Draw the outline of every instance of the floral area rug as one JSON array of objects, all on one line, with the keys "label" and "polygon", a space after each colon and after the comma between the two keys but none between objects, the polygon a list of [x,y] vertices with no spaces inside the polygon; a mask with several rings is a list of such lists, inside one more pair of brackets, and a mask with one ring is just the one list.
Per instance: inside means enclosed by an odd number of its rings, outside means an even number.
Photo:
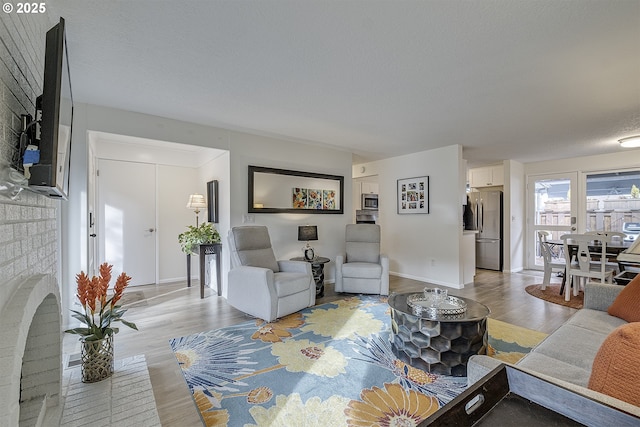
[{"label": "floral area rug", "polygon": [[[205,426],[329,426],[398,425],[415,426],[466,389],[466,377],[452,377],[432,374],[410,367],[394,357],[389,343],[390,315],[386,297],[360,296],[312,307],[270,323],[258,320],[169,340]],[[489,353],[508,359],[517,359],[525,354],[533,340],[514,339],[508,332],[508,323],[489,320],[489,334],[494,324],[501,330],[498,337],[489,339]]]}]

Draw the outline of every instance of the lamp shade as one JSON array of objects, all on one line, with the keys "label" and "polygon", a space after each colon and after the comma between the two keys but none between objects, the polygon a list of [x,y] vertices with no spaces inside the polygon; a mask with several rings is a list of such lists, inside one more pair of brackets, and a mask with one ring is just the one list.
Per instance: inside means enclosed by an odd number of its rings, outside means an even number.
[{"label": "lamp shade", "polygon": [[202,209],[207,207],[206,200],[204,196],[200,194],[193,194],[189,196],[189,199],[186,207],[190,209],[197,210]]},{"label": "lamp shade", "polygon": [[308,226],[299,226],[298,229],[298,240],[301,241],[305,241],[318,240],[317,230],[317,226],[312,226],[306,225]]},{"label": "lamp shade", "polygon": [[619,140],[620,145],[625,148],[635,148],[640,147],[640,135],[636,136],[633,136],[625,138]]}]

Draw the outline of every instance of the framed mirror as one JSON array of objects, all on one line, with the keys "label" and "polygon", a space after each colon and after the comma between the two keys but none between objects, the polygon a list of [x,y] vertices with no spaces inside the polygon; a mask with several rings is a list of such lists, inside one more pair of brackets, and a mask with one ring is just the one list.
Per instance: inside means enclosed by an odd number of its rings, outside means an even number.
[{"label": "framed mirror", "polygon": [[344,214],[344,177],[340,176],[255,166],[248,166],[248,213],[283,213]]}]

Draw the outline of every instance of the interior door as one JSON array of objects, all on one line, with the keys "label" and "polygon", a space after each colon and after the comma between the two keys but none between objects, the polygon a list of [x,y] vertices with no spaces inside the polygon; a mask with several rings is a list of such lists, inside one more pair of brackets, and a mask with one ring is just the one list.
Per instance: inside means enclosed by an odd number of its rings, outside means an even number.
[{"label": "interior door", "polygon": [[101,262],[107,262],[113,265],[113,278],[124,271],[132,278],[131,285],[156,284],[156,166],[151,164],[99,159],[97,180],[98,206],[97,220],[99,253]]},{"label": "interior door", "polygon": [[577,207],[578,190],[577,186],[578,180],[576,171],[562,174],[548,174],[528,177],[527,186],[528,213],[527,224],[528,236],[527,243],[527,253],[528,269],[543,269],[544,264],[540,250],[537,231],[542,230],[551,232],[550,240],[559,240],[561,235],[576,232],[578,228]]}]

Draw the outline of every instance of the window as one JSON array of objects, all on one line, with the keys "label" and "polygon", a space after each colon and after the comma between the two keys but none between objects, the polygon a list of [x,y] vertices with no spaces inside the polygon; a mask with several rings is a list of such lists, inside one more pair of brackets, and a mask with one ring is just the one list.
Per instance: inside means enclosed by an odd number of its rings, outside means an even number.
[{"label": "window", "polygon": [[590,231],[596,230],[611,231],[619,231],[627,234],[627,240],[634,240],[640,232],[640,171],[624,171],[622,172],[615,172],[592,174],[586,175],[586,217],[585,230]]}]

